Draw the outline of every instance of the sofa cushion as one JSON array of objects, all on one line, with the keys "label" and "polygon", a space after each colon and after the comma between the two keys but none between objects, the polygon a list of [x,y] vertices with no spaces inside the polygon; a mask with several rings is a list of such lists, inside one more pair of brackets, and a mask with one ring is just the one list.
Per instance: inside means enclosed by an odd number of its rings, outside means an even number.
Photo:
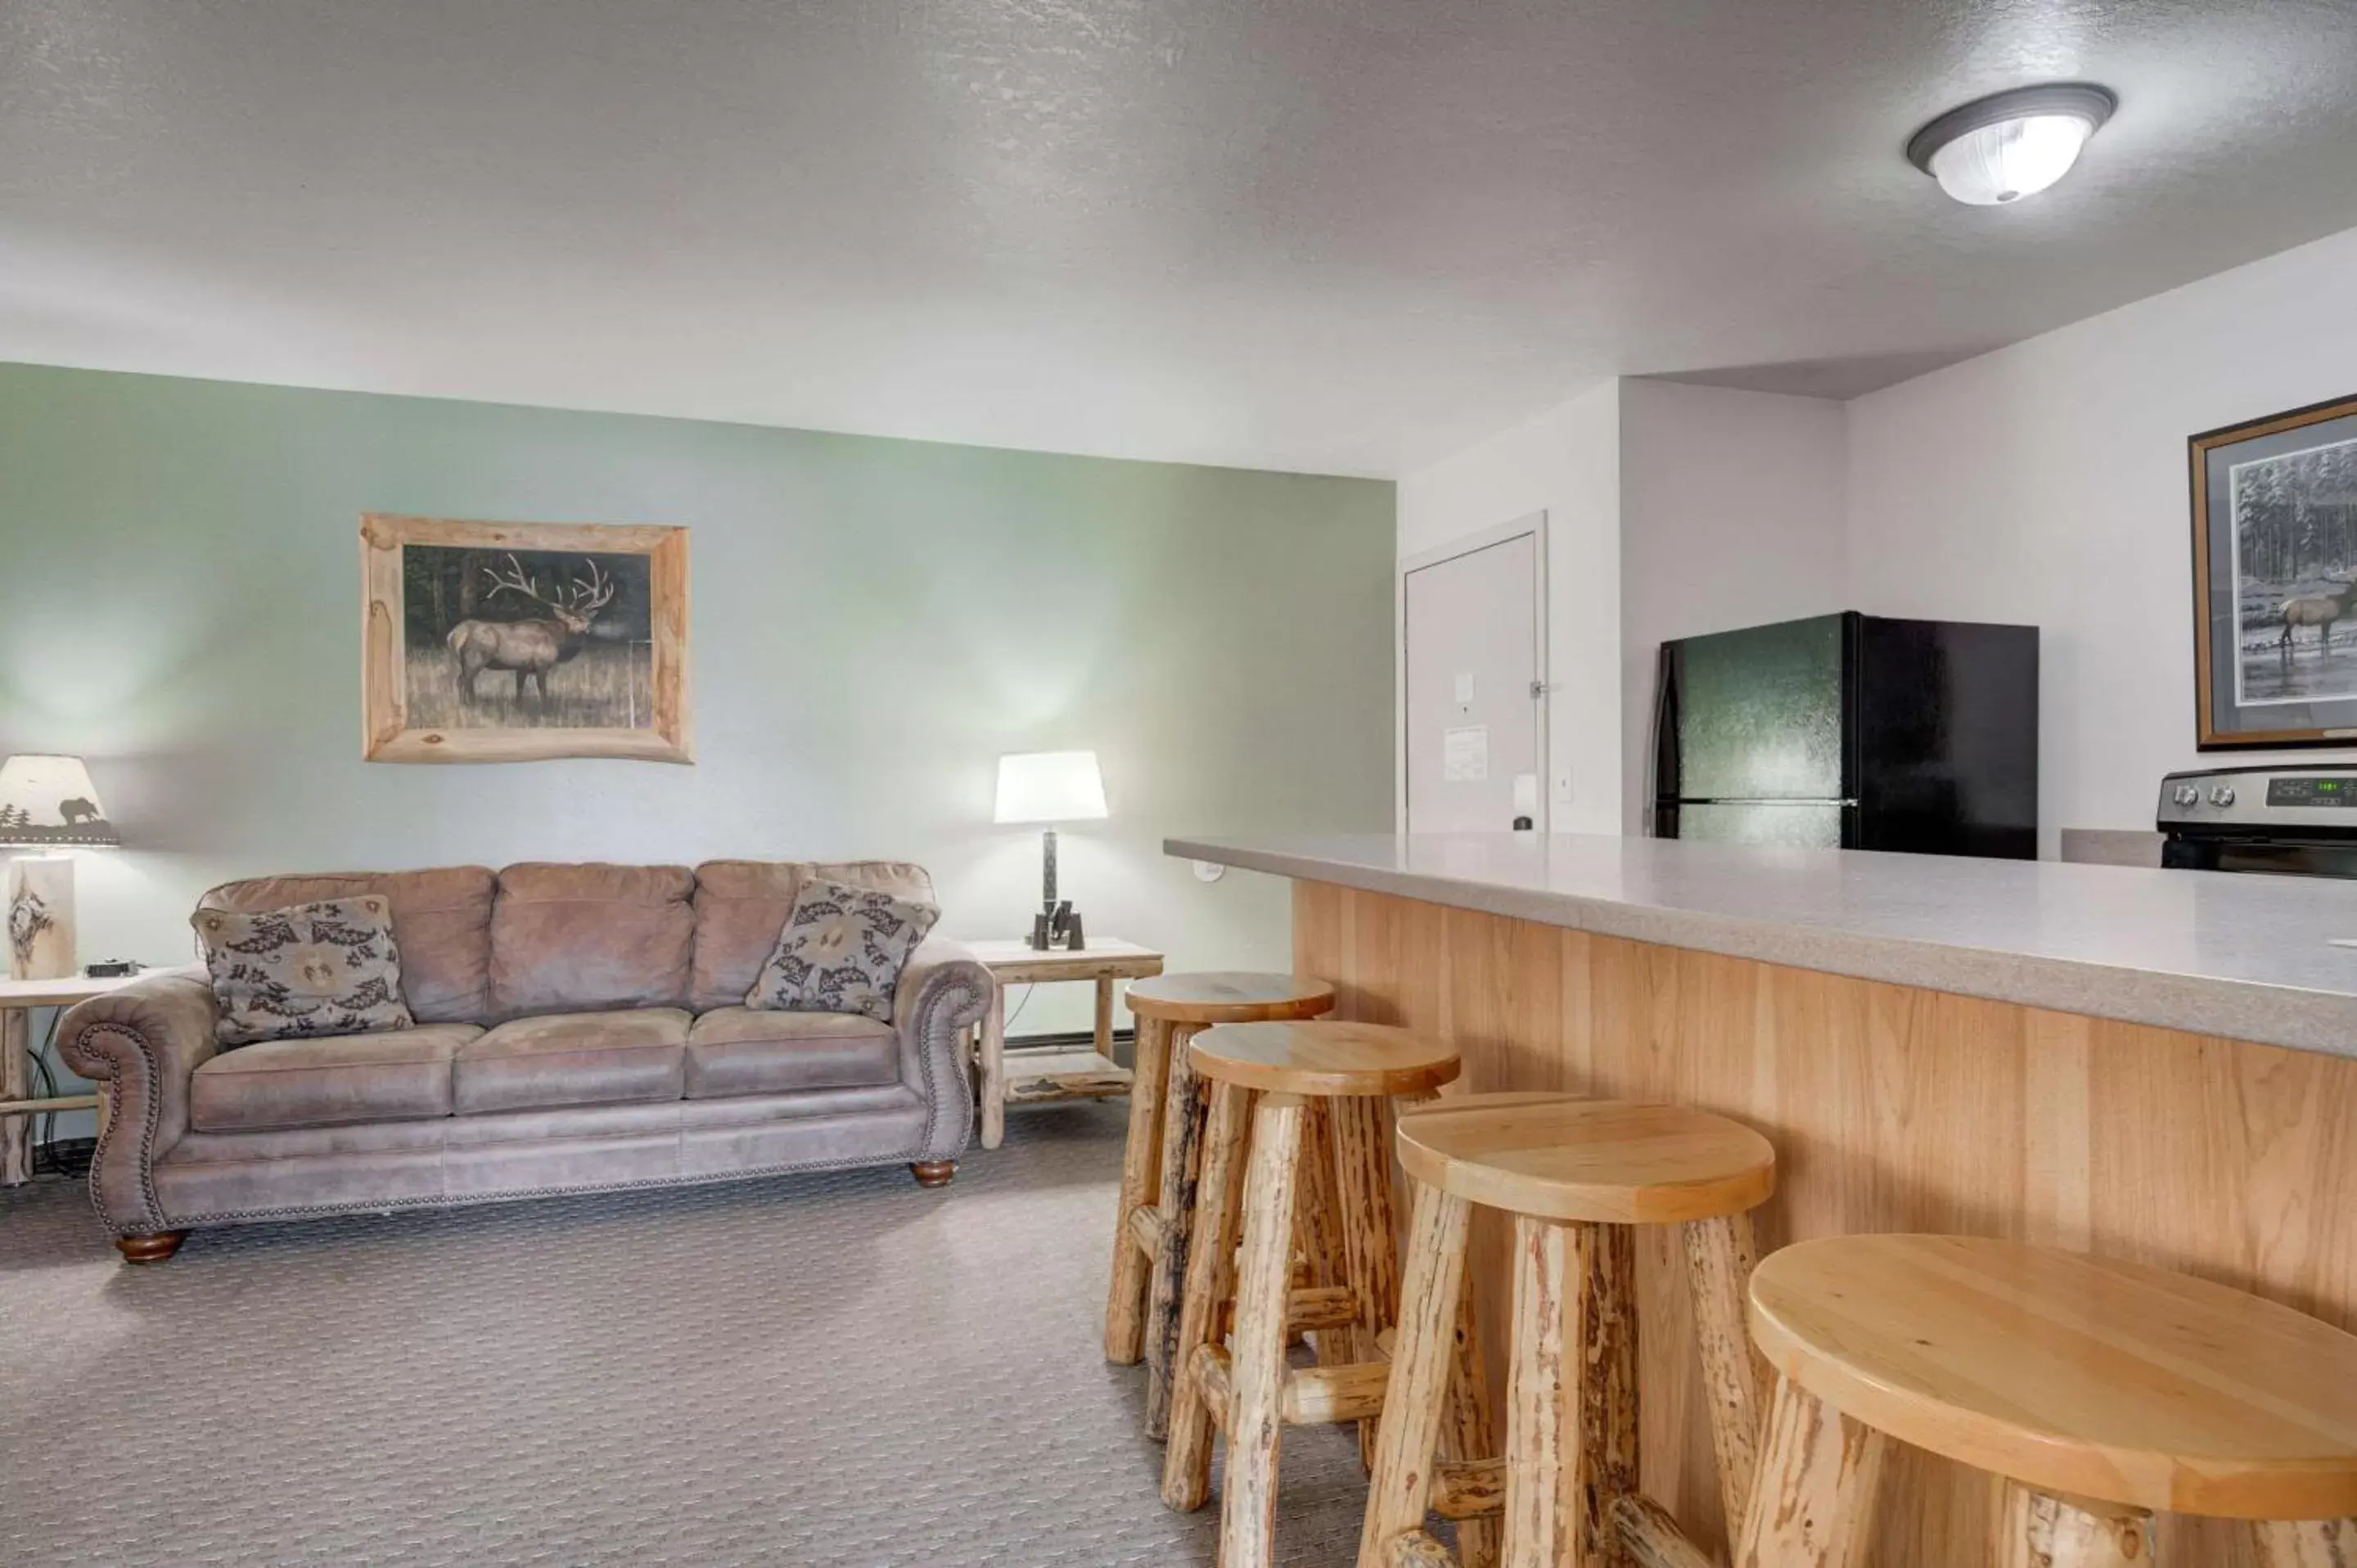
[{"label": "sofa cushion", "polygon": [[377,1034],[267,1041],[216,1055],[199,1065],[190,1081],[190,1124],[199,1132],[221,1133],[446,1118],[453,1110],[453,1061],[459,1049],[483,1033],[475,1026],[444,1024]]},{"label": "sofa cushion", "polygon": [[838,863],[712,861],[695,867],[694,978],[688,1004],[699,1013],[741,1004],[776,946],[803,879],[810,875],[883,892],[914,902],[934,902],[932,883],[923,867],[905,862],[870,861]]},{"label": "sofa cushion", "polygon": [[673,1008],[646,1008],[630,1011],[564,1014],[529,1017],[500,1025],[459,1049],[452,1084],[454,1106],[459,1115],[581,1105],[679,1100],[683,1094],[683,1061],[690,1015]]},{"label": "sofa cushion", "polygon": [[749,1008],[858,1014],[889,1021],[902,968],[941,913],[935,906],[813,876],[805,880],[776,946],[744,1002]]},{"label": "sofa cushion", "polygon": [[386,898],[375,894],[253,913],[201,908],[190,918],[206,961],[215,1005],[214,1038],[224,1047],[298,1037],[323,1037],[408,1029],[415,1023],[400,990],[400,961]]},{"label": "sofa cushion", "polygon": [[480,1020],[489,1009],[490,928],[495,883],[492,872],[478,865],[404,872],[276,875],[221,885],[202,895],[199,907],[251,913],[332,899],[380,895],[390,903],[394,934],[402,954],[402,990],[411,1012],[419,1023],[469,1023]]},{"label": "sofa cushion", "polygon": [[635,1007],[680,1007],[687,1000],[694,929],[692,874],[683,866],[523,864],[499,872],[497,898],[490,923],[490,1017]]},{"label": "sofa cushion", "polygon": [[735,1005],[699,1015],[687,1034],[685,1094],[691,1100],[889,1085],[899,1078],[899,1036],[892,1026],[858,1015],[764,1011]]}]

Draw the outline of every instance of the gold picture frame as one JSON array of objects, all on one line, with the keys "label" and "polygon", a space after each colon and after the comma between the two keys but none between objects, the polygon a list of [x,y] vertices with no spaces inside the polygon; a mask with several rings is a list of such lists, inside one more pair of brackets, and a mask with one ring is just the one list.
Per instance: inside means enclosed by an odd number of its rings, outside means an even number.
[{"label": "gold picture frame", "polygon": [[2357,398],[2341,398],[2213,430],[2189,438],[2196,673],[2197,750],[2349,745],[2357,741]]},{"label": "gold picture frame", "polygon": [[361,518],[363,757],[387,763],[507,763],[567,757],[612,757],[686,764],[694,761],[687,661],[689,596],[686,528],[668,526],[496,522],[368,513]]}]

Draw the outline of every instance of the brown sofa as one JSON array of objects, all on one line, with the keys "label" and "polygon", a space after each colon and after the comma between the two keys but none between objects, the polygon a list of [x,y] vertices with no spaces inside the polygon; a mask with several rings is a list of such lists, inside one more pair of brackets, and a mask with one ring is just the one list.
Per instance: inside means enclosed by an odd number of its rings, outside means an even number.
[{"label": "brown sofa", "polygon": [[992,981],[964,948],[935,937],[921,944],[900,977],[890,1025],[861,1016],[748,1010],[742,1004],[807,875],[931,898],[931,879],[913,865],[719,862],[697,867],[547,865],[284,876],[227,884],[204,895],[203,906],[249,911],[376,892],[389,898],[414,1029],[218,1047],[212,995],[202,967],[159,972],[70,1011],[59,1030],[62,1056],[76,1071],[104,1083],[109,1114],[91,1173],[94,1204],[129,1260],[163,1259],[193,1227],[720,1180],[791,1171],[907,1162],[923,1185],[947,1183],[968,1137],[973,1109],[962,1040],[984,1010]]}]

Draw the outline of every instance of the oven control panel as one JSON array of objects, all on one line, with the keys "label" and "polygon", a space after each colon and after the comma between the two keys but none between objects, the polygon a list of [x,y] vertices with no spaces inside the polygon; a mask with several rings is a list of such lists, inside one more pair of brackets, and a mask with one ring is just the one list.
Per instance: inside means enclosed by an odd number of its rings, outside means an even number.
[{"label": "oven control panel", "polygon": [[2304,807],[2343,808],[2357,804],[2357,779],[2339,776],[2295,775],[2271,777],[2266,783],[2266,804],[2270,807]]},{"label": "oven control panel", "polygon": [[2239,830],[2254,833],[2323,827],[2346,832],[2357,827],[2357,764],[2312,764],[2191,771],[2169,775],[2161,784],[2156,826],[2163,832],[2185,829]]}]

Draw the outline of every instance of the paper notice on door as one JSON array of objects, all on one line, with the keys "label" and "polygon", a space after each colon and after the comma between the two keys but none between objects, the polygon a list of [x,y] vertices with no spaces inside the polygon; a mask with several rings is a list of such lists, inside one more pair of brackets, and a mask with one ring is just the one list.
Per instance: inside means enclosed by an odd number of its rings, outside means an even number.
[{"label": "paper notice on door", "polygon": [[1445,782],[1481,782],[1489,778],[1488,757],[1488,730],[1486,725],[1445,729],[1444,734],[1443,778]]}]

